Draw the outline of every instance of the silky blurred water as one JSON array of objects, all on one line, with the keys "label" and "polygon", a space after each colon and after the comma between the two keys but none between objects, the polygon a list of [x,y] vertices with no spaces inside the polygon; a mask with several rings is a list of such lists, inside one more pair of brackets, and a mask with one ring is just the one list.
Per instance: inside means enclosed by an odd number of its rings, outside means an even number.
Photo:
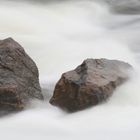
[{"label": "silky blurred water", "polygon": [[[140,43],[139,39],[140,33],[140,18],[138,4],[139,6],[139,0],[132,1],[98,0],[72,0],[60,1],[56,0],[52,1],[39,1],[35,0],[29,1],[17,1],[11,0],[7,1],[0,0],[0,39],[11,37],[20,43],[24,47],[26,51],[35,61],[39,69],[41,85],[46,98],[44,102],[34,101],[31,106],[24,111],[20,113],[0,118],[0,138],[4,140],[47,140],[45,139],[54,140],[75,140],[79,139],[83,140],[87,139],[102,140],[125,140],[139,140],[140,136],[139,132],[140,126],[140,94],[139,96],[140,84]],[[61,74],[78,66],[85,58],[105,58],[122,60],[131,64],[134,68],[134,72],[128,82],[116,89],[113,95],[108,102],[77,113],[68,114],[57,108],[49,105],[48,101],[52,95],[55,84],[60,78]]]}]

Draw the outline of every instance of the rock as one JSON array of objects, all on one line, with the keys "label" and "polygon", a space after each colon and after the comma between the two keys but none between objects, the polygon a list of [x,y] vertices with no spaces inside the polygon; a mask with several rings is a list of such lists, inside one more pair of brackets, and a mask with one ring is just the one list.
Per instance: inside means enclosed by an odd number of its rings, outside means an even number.
[{"label": "rock", "polygon": [[38,70],[36,65],[33,61],[26,53],[22,47],[15,41],[11,38],[7,38],[9,39],[1,40],[0,43],[0,111],[17,111],[22,109],[26,106],[30,99],[36,99],[43,100],[43,95],[42,95],[38,77],[39,77]]},{"label": "rock", "polygon": [[111,96],[114,90],[117,86],[121,84],[128,79],[128,72],[132,67],[127,63],[115,60],[99,59],[87,59],[79,66],[74,70],[64,73],[61,78],[56,85],[53,96],[49,102],[53,105],[58,106],[70,112],[81,110],[86,108],[97,104],[107,100],[109,96]]}]

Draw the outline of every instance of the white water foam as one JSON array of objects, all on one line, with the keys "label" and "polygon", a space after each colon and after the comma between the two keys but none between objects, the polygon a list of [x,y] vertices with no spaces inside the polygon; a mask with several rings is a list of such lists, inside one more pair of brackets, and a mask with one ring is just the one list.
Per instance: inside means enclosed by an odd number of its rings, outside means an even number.
[{"label": "white water foam", "polygon": [[[44,93],[48,97],[45,102],[42,103],[34,102],[30,108],[20,113],[10,116],[5,117],[0,119],[0,129],[1,133],[0,138],[6,140],[19,140],[17,139],[26,140],[37,140],[56,139],[75,140],[79,139],[84,140],[86,139],[103,140],[109,139],[114,140],[133,140],[131,139],[139,140],[140,134],[139,135],[140,123],[140,115],[139,111],[140,107],[140,101],[139,88],[140,80],[139,66],[137,56],[139,53],[133,50],[133,47],[129,47],[133,44],[137,46],[138,36],[137,24],[128,24],[132,21],[138,18],[138,16],[112,15],[106,5],[101,5],[91,1],[70,1],[72,2],[51,3],[42,5],[23,2],[19,3],[11,2],[1,2],[0,9],[0,38],[3,39],[7,37],[12,37],[24,47],[26,51],[35,61],[39,67],[40,75],[40,79]],[[125,84],[117,89],[114,94],[108,102],[92,108],[72,114],[68,114],[55,107],[49,105],[48,101],[52,93],[55,84],[60,77],[62,73],[75,68],[77,66],[86,58],[99,58],[118,59],[129,63],[134,66],[135,72],[130,80]]]}]

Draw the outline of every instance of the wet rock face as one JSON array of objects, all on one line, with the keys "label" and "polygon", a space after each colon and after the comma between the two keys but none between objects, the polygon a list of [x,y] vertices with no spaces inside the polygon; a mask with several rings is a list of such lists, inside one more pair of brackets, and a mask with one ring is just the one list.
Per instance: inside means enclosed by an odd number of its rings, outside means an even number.
[{"label": "wet rock face", "polygon": [[79,66],[76,69],[63,74],[61,78],[56,85],[53,96],[49,102],[53,105],[58,106],[66,110],[71,112],[80,110],[84,109],[93,105],[96,105],[101,102],[107,100],[109,96],[111,96],[115,88],[126,80],[128,79],[128,72],[131,67],[129,64],[119,61],[115,60],[99,59],[87,59]]},{"label": "wet rock face", "polygon": [[7,38],[9,39],[1,40],[0,43],[0,111],[14,111],[23,109],[29,101],[31,99],[38,99],[42,100],[43,99],[43,95],[41,94],[41,90],[38,77],[38,70],[36,65],[33,61],[26,53],[22,47],[15,41],[11,38]]}]

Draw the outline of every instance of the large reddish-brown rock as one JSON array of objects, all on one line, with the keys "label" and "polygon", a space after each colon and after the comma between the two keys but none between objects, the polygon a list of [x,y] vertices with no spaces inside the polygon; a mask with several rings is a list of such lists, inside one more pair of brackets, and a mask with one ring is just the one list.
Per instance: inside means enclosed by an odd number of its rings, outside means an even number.
[{"label": "large reddish-brown rock", "polygon": [[71,112],[84,109],[93,105],[96,105],[101,102],[106,100],[109,96],[111,96],[115,88],[126,80],[128,79],[128,72],[132,67],[127,63],[115,60],[99,59],[87,59],[79,66],[74,70],[64,73],[61,78],[56,85],[53,96],[49,102],[53,105],[58,106],[66,110]]},{"label": "large reddish-brown rock", "polygon": [[15,41],[11,38],[7,38],[9,39],[1,40],[0,43],[0,111],[14,111],[23,109],[29,101],[31,99],[38,99],[42,100],[43,99],[43,95],[42,95],[38,77],[39,77],[38,70],[36,65],[33,61],[26,53],[22,47]]}]

